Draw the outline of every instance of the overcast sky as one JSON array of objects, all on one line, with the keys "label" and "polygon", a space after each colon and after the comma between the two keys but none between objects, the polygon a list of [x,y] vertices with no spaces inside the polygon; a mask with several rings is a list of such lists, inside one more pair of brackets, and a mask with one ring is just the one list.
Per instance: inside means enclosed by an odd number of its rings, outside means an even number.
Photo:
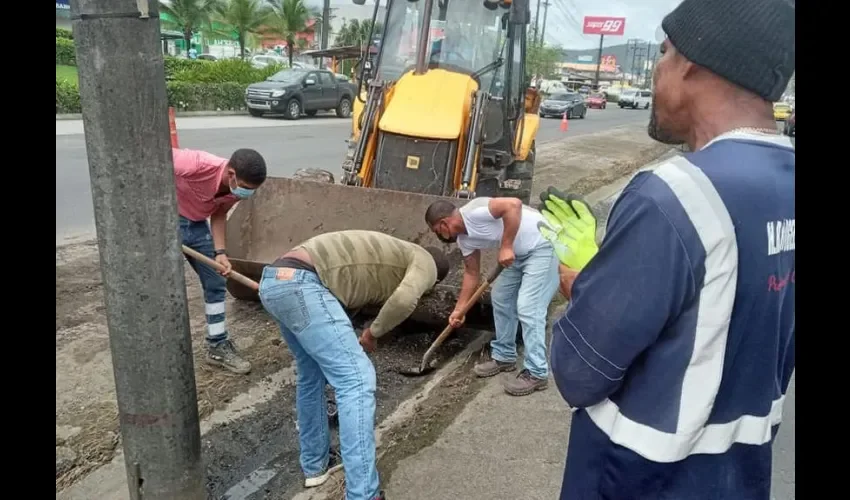
[{"label": "overcast sky", "polygon": [[[623,37],[605,37],[604,46],[622,44],[632,37],[656,42],[656,33],[664,16],[679,4],[682,0],[549,0],[550,3],[546,26],[545,37],[547,43],[570,49],[584,49],[597,47],[599,40],[598,35],[583,35],[581,32],[583,16],[614,16],[626,18],[625,31]],[[533,17],[535,13],[537,0],[530,0]],[[541,21],[543,17],[543,6],[541,2]]]},{"label": "overcast sky", "polygon": [[[613,16],[626,18],[625,34],[621,37],[605,37],[604,46],[623,44],[632,37],[657,42],[655,34],[664,16],[679,4],[682,0],[550,0],[545,35],[547,43],[570,49],[585,49],[598,47],[599,37],[595,35],[582,35],[581,30],[584,16]],[[331,0],[331,5],[351,4],[351,0]],[[533,18],[536,12],[537,0],[529,0]],[[307,0],[307,4],[321,6],[322,0]],[[541,27],[543,15],[543,3],[541,3]],[[373,0],[367,0],[367,5],[374,5]],[[381,0],[382,5],[386,5],[386,0]],[[372,9],[364,8],[370,14]]]}]

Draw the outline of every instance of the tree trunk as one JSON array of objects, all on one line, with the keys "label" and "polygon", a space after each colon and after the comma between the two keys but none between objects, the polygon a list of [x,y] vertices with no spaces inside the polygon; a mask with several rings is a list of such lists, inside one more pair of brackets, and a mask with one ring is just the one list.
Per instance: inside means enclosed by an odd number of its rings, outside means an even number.
[{"label": "tree trunk", "polygon": [[240,57],[243,61],[245,58],[245,36],[244,32],[240,31],[238,34],[238,42],[240,50]]},{"label": "tree trunk", "polygon": [[293,64],[293,58],[295,47],[295,43],[294,38],[287,38],[287,48],[289,67],[292,68]]},{"label": "tree trunk", "polygon": [[185,46],[184,48],[186,57],[188,58],[189,52],[191,48],[192,32],[191,30],[184,30],[184,38]]}]

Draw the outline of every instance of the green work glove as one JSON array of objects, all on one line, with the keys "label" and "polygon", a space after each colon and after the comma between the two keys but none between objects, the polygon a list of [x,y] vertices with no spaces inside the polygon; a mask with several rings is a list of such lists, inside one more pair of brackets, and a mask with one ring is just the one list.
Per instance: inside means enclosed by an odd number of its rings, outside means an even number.
[{"label": "green work glove", "polygon": [[598,246],[596,242],[597,222],[588,204],[578,196],[564,194],[555,188],[550,187],[540,195],[541,203],[540,210],[546,221],[538,223],[538,231],[552,244],[561,263],[572,269],[582,270],[598,251]]}]

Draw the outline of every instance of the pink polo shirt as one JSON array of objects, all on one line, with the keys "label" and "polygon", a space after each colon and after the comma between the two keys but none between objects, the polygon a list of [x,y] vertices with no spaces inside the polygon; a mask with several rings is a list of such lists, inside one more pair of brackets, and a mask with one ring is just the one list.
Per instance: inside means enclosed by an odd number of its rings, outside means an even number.
[{"label": "pink polo shirt", "polygon": [[215,212],[220,209],[228,210],[238,202],[238,198],[230,193],[217,197],[216,194],[219,190],[222,178],[225,172],[228,160],[202,151],[172,148],[176,187],[178,212],[182,216],[193,221],[202,221],[207,219]]}]

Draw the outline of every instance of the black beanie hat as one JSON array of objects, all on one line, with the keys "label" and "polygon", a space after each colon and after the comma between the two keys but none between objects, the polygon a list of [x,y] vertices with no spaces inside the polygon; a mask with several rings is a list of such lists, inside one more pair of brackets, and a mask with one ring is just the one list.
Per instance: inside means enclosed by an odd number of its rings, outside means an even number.
[{"label": "black beanie hat", "polygon": [[662,28],[676,50],[692,62],[708,69],[718,75],[772,102],[779,101],[795,69],[795,0],[685,0],[662,20]]}]

